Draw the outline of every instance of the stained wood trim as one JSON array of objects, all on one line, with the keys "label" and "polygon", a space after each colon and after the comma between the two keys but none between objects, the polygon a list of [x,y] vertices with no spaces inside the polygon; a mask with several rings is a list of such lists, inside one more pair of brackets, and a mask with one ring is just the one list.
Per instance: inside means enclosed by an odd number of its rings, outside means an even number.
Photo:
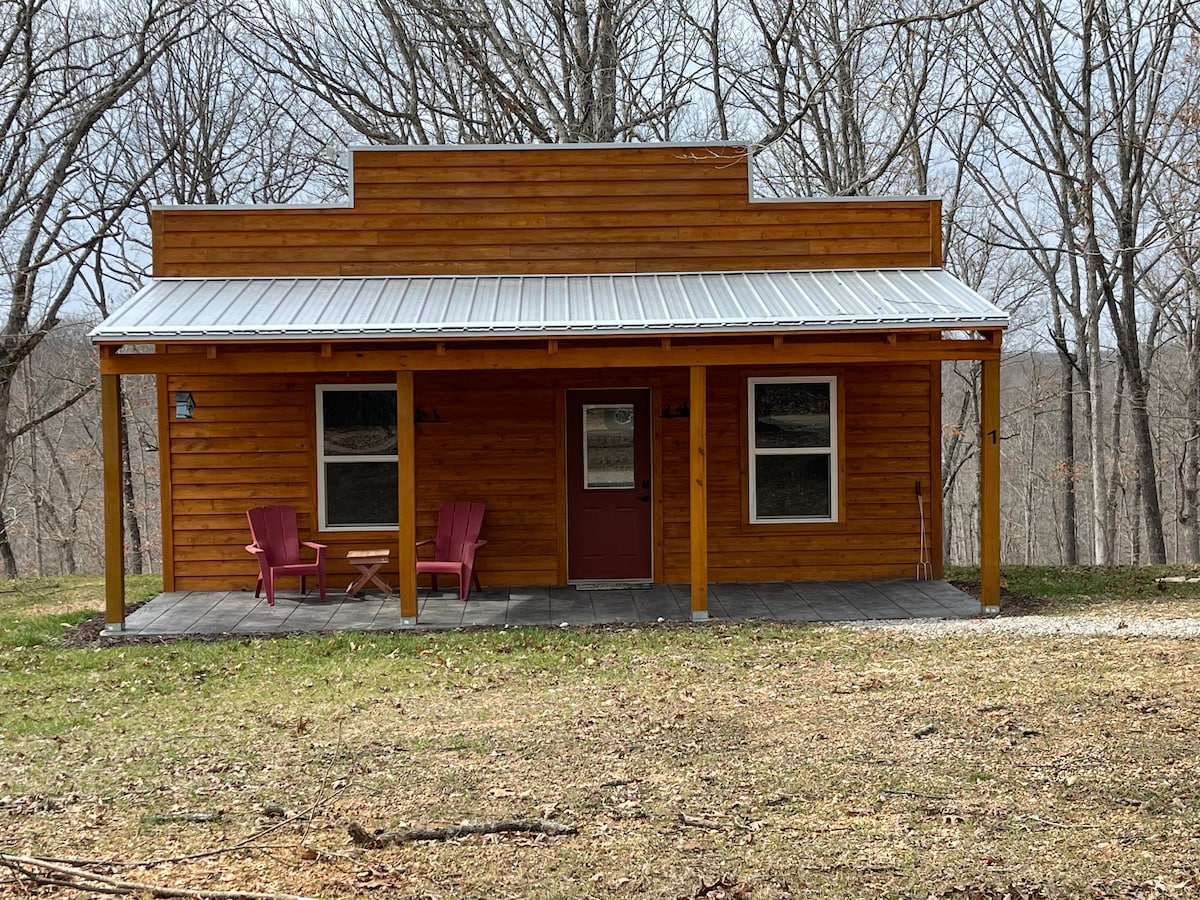
[{"label": "stained wood trim", "polygon": [[402,620],[410,624],[416,624],[418,612],[416,564],[417,560],[416,541],[416,452],[414,378],[412,371],[398,371],[396,377],[397,401],[398,508],[398,586]]},{"label": "stained wood trim", "polygon": [[939,268],[943,267],[942,222],[942,200],[932,198],[929,202],[929,228],[930,266]]},{"label": "stained wood trim", "polygon": [[[740,527],[742,534],[757,535],[775,534],[798,535],[821,535],[846,531],[850,528],[847,519],[847,461],[846,368],[825,366],[817,368],[743,369],[738,372],[738,397],[736,413],[738,418],[739,440]],[[838,494],[834,499],[837,509],[837,520],[830,522],[798,523],[778,522],[750,522],[750,468],[752,455],[749,443],[749,420],[751,415],[747,382],[750,377],[785,377],[804,378],[831,376],[835,378],[836,394],[837,451],[836,455]],[[854,423],[859,424],[864,418],[856,415]]]},{"label": "stained wood trim", "polygon": [[934,577],[940,580],[944,575],[944,531],[941,476],[942,462],[942,446],[941,442],[942,422],[942,369],[941,362],[930,362],[930,473],[929,478],[931,559]]},{"label": "stained wood trim", "polygon": [[980,539],[981,601],[985,611],[998,611],[1000,598],[1000,360],[985,360],[981,365],[980,460],[980,516],[979,525]]},{"label": "stained wood trim", "polygon": [[568,488],[566,434],[566,388],[559,388],[555,393],[555,467],[556,471],[555,514],[557,543],[556,552],[556,584],[566,584],[568,579],[568,531],[567,520]]},{"label": "stained wood trim", "polygon": [[163,591],[175,591],[175,561],[174,508],[173,501],[175,481],[173,466],[170,430],[170,416],[173,409],[169,379],[165,376],[158,376],[155,381],[157,398],[157,420],[160,493],[160,520],[162,549]]},{"label": "stained wood trim", "polygon": [[847,416],[846,411],[846,380],[844,370],[829,373],[836,377],[837,429],[837,450],[835,462],[838,468],[838,493],[835,499],[838,512],[837,523],[845,526],[847,513],[846,495],[847,465],[848,449],[846,445]]},{"label": "stained wood trim", "polygon": [[662,422],[659,414],[663,404],[662,379],[657,377],[652,380],[650,405],[651,425],[651,492],[652,514],[652,578],[660,581],[664,580],[665,564],[665,522],[662,481],[664,472]]},{"label": "stained wood trim", "polygon": [[101,374],[192,374],[196,375],[377,372],[381,369],[416,371],[523,369],[587,369],[722,366],[854,364],[872,362],[927,362],[931,360],[999,360],[998,341],[941,339],[921,333],[920,339],[900,339],[893,347],[882,334],[854,340],[848,337],[786,341],[777,346],[770,335],[738,342],[704,341],[683,344],[679,338],[665,344],[655,337],[652,344],[624,345],[615,342],[575,344],[560,339],[557,353],[531,353],[528,347],[507,341],[503,346],[446,345],[440,354],[434,346],[405,347],[386,344],[340,346],[326,356],[316,347],[272,343],[235,345],[218,360],[207,359],[204,353],[187,352],[119,354],[100,361]]},{"label": "stained wood trim", "polygon": [[103,464],[105,546],[105,626],[124,628],[125,614],[124,504],[122,477],[120,377],[115,375],[101,375],[102,454]]},{"label": "stained wood trim", "polygon": [[691,609],[694,618],[708,618],[708,555],[707,410],[707,370],[702,366],[691,366],[689,374],[689,461],[690,489],[689,558]]}]

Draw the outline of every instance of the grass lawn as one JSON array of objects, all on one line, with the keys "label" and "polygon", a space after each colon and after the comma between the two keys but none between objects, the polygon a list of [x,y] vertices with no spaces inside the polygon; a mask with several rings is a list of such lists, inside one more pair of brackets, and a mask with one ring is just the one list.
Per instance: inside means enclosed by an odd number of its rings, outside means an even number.
[{"label": "grass lawn", "polygon": [[[1047,636],[916,636],[829,626],[726,625],[320,637],[68,648],[62,636],[100,603],[100,579],[53,579],[0,591],[0,852],[69,860],[122,879],[177,888],[338,897],[421,898],[1171,897],[1200,897],[1200,644],[1193,640]],[[1150,574],[1078,572],[1071,592],[1068,575],[1006,570],[1009,591],[1030,595],[1038,577],[1054,611],[1115,608],[1200,616],[1200,584],[1157,589]],[[385,829],[545,818],[577,828],[573,835],[501,834],[365,849],[353,845],[346,828]],[[0,896],[48,896],[53,890],[20,886],[0,864]],[[155,593],[150,579],[130,592]]]}]

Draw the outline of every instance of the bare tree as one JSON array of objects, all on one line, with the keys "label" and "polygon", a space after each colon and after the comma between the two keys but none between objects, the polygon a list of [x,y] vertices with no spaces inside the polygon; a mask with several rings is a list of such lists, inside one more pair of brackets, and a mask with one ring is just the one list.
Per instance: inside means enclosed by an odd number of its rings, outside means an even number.
[{"label": "bare tree", "polygon": [[29,426],[17,430],[9,463],[6,487],[9,534],[17,560],[29,560],[36,575],[76,573],[82,560],[85,565],[98,566],[100,558],[89,550],[102,544],[96,525],[100,520],[101,497],[99,487],[100,447],[85,423],[96,419],[93,358],[83,323],[67,321],[52,331],[24,361],[17,374],[11,408],[13,418]]},{"label": "bare tree", "polygon": [[[97,196],[80,173],[106,170],[113,135],[105,130],[106,117],[126,99],[167,48],[182,37],[193,21],[193,4],[185,0],[137,0],[133,2],[76,4],[65,0],[0,0],[0,303],[7,307],[0,342],[0,471],[5,471],[16,435],[30,424],[11,421],[14,378],[20,365],[58,323],[62,308],[73,296],[78,278],[100,242],[132,202],[140,184],[110,184]],[[0,557],[9,578],[18,574],[4,513],[0,508]]]},{"label": "bare tree", "polygon": [[265,3],[245,23],[274,54],[263,59],[264,68],[302,87],[335,123],[374,144],[579,142],[675,138],[674,122],[686,103],[695,41],[671,9],[646,0],[397,0],[320,0],[299,8],[283,3]]},{"label": "bare tree", "polygon": [[932,0],[871,0],[864,2],[813,0],[746,0],[744,18],[760,44],[761,56],[737,74],[738,101],[751,110],[762,129],[759,140],[771,165],[763,174],[764,181],[774,192],[816,195],[854,195],[927,191],[930,141],[939,117],[947,112],[952,83],[949,62],[955,45],[952,39],[979,3],[949,5]]},{"label": "bare tree", "polygon": [[[1094,558],[1102,563],[1112,558],[1113,495],[1106,468],[1110,449],[1104,402],[1106,356],[1102,344],[1102,324],[1108,326],[1117,346],[1136,462],[1134,467],[1150,562],[1166,560],[1149,393],[1148,331],[1155,331],[1144,288],[1146,275],[1155,268],[1162,253],[1160,223],[1148,211],[1148,199],[1168,169],[1181,137],[1167,75],[1183,50],[1181,29],[1190,5],[1186,2],[1086,3],[1079,6],[1053,6],[1034,0],[1013,0],[988,6],[974,42],[981,79],[979,111],[994,135],[996,156],[980,175],[1006,224],[1012,250],[1028,254],[1044,274],[1050,293],[1051,336],[1060,355],[1065,394],[1079,377],[1089,437]],[[1069,459],[1071,426],[1063,414],[1064,457]]]}]

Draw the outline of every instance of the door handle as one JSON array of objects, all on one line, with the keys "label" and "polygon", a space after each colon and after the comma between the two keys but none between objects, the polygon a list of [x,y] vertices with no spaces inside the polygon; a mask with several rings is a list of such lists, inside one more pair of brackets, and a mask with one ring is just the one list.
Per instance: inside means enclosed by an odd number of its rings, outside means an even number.
[{"label": "door handle", "polygon": [[648,479],[641,481],[641,490],[649,490],[650,486],[650,481]]},{"label": "door handle", "polygon": [[647,495],[645,495],[637,498],[643,502],[649,502],[651,498]]}]

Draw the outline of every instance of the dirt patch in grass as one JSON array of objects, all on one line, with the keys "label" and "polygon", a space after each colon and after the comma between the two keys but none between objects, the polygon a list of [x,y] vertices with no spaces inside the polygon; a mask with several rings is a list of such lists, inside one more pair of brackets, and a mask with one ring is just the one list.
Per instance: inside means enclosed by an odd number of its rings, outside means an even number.
[{"label": "dirt patch in grass", "polygon": [[[1053,602],[1043,597],[1011,591],[1006,585],[1002,585],[1000,593],[1000,616],[1015,616],[1034,615],[1050,612],[1053,608]],[[981,584],[979,580],[963,579],[952,579],[948,583],[975,598],[981,598]]]},{"label": "dirt patch in grass", "polygon": [[[1101,637],[949,637],[917,641],[875,630],[752,624],[669,629],[541,630],[435,635],[343,635],[276,640],[5,652],[0,657],[0,735],[7,764],[0,776],[0,846],[8,851],[99,862],[129,880],[174,887],[253,890],[325,897],[555,897],[768,898],[819,897],[1185,897],[1200,894],[1200,661],[1195,642]],[[497,834],[363,850],[347,834],[351,823],[372,830],[507,819],[548,819],[576,827],[574,835]],[[0,894],[19,896],[24,888],[10,878]]]}]

